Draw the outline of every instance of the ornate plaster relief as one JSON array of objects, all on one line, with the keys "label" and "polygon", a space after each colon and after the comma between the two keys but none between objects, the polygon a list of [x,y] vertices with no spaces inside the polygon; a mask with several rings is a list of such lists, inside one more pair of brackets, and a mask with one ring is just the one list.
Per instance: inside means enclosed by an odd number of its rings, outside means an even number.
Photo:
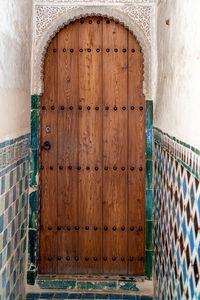
[{"label": "ornate plaster relief", "polygon": [[34,2],[33,33],[32,70],[32,76],[31,93],[39,95],[43,94],[43,64],[46,51],[51,40],[59,30],[72,21],[78,18],[95,15],[107,17],[117,20],[132,32],[136,37],[141,46],[144,57],[144,80],[143,91],[146,98],[152,99],[152,81],[151,77],[152,71],[152,43],[154,35],[152,28],[152,22],[154,11],[153,3],[154,5],[157,0],[130,0],[125,4],[125,0],[100,0],[94,2],[87,0],[42,0]]}]

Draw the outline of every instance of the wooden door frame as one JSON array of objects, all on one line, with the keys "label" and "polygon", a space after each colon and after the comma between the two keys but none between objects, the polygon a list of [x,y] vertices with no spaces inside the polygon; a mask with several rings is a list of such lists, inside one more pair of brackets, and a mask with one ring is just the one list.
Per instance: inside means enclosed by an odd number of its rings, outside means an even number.
[{"label": "wooden door frame", "polygon": [[[30,162],[30,177],[29,200],[29,219],[28,242],[28,259],[27,282],[29,284],[34,285],[38,270],[39,229],[40,230],[39,226],[40,200],[40,174],[39,170],[40,162],[40,140],[39,136],[40,132],[40,101],[42,92],[31,96],[31,139]],[[152,146],[153,113],[153,100],[146,100],[146,123],[145,127],[146,137],[146,148],[145,152],[146,168],[146,178],[145,182],[146,192],[146,224],[145,228],[146,234],[145,259],[145,274],[146,278],[151,279],[152,273],[152,267],[153,247],[152,243],[153,213],[153,169]],[[57,30],[57,32],[67,23],[65,21]],[[119,20],[119,18],[115,18],[113,19]],[[56,34],[55,31],[53,36]]]}]

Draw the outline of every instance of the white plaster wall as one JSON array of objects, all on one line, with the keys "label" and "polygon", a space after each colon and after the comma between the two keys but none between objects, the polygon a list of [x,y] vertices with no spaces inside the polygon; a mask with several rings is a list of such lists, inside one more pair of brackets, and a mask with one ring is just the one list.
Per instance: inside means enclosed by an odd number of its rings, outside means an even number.
[{"label": "white plaster wall", "polygon": [[[154,125],[169,134],[199,149],[200,149],[200,0],[161,0],[158,6],[157,17],[158,71],[157,93],[156,100],[154,120]],[[170,25],[166,25],[166,19],[169,19]]]},{"label": "white plaster wall", "polygon": [[31,30],[32,8],[32,0],[0,0],[0,109],[0,141],[16,137],[26,133],[30,131],[30,74],[31,52],[31,40],[32,34]]}]

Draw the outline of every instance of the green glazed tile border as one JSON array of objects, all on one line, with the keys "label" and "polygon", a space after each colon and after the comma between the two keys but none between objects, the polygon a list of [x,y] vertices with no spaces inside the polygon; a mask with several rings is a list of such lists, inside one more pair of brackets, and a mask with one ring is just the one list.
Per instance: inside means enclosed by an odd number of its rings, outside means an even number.
[{"label": "green glazed tile border", "polygon": [[151,160],[152,160],[153,143],[152,138],[153,133],[152,130],[146,130],[146,147],[145,147],[146,149],[145,153],[146,159]]},{"label": "green glazed tile border", "polygon": [[36,254],[37,248],[36,250],[37,244],[37,231],[33,229],[29,229],[28,238],[29,243],[28,248],[28,267],[29,271],[35,271],[36,267]]},{"label": "green glazed tile border", "polygon": [[146,218],[145,216],[147,222],[148,221],[153,219],[153,203],[154,205],[153,191],[152,189],[148,190],[150,189],[147,190],[146,188]]},{"label": "green glazed tile border", "polygon": [[146,182],[145,180],[146,189],[152,189],[153,187],[153,164],[152,160],[146,160]]},{"label": "green glazed tile border", "polygon": [[34,229],[38,228],[37,227],[37,218],[38,202],[38,191],[32,191],[34,192],[30,193],[29,198],[29,228]]},{"label": "green glazed tile border", "polygon": [[35,283],[36,278],[37,274],[35,271],[28,271],[27,274],[27,284],[30,285],[34,285]]},{"label": "green glazed tile border", "polygon": [[31,98],[31,109],[38,109],[38,98],[40,98],[36,95],[32,95]]},{"label": "green glazed tile border", "polygon": [[152,234],[153,226],[153,221],[146,221],[145,235],[146,245],[146,250],[153,250]]},{"label": "green glazed tile border", "polygon": [[147,130],[152,129],[153,125],[153,101],[151,100],[147,100],[145,101],[146,103],[146,117],[145,126]]},{"label": "green glazed tile border", "polygon": [[119,288],[120,290],[129,291],[139,291],[139,290],[136,285],[135,283],[131,282],[119,282]]},{"label": "green glazed tile border", "polygon": [[146,250],[145,253],[145,274],[147,279],[150,280],[152,277],[152,265],[153,251],[151,250]]},{"label": "green glazed tile border", "polygon": [[37,187],[38,185],[37,179],[38,167],[38,150],[31,150],[30,155],[30,187]]},{"label": "green glazed tile border", "polygon": [[76,284],[76,281],[64,281],[62,280],[54,281],[38,280],[37,283],[41,289],[74,289]]},{"label": "green glazed tile border", "polygon": [[32,110],[31,113],[31,145],[32,149],[37,149],[38,147],[38,110]]},{"label": "green glazed tile border", "polygon": [[107,289],[114,290],[117,288],[117,282],[102,281],[96,282],[89,282],[79,281],[78,283],[77,281],[77,285],[76,288],[79,289],[91,289],[95,290],[97,289],[99,290],[107,288]]}]

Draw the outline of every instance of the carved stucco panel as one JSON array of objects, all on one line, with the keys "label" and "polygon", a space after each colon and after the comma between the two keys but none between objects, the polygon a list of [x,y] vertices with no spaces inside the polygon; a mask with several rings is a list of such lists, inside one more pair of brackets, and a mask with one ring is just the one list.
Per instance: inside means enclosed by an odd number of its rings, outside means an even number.
[{"label": "carved stucco panel", "polygon": [[[85,5],[81,6],[71,2],[66,5],[35,5],[33,23],[34,27],[33,36],[32,67],[32,74],[31,93],[41,95],[43,92],[43,66],[46,50],[53,36],[62,28],[73,20],[81,17],[94,15],[105,16],[117,20],[132,32],[136,37],[141,46],[144,57],[144,79],[143,90],[146,98],[151,98],[152,92],[151,94],[152,85],[150,76],[152,69],[151,63],[152,53],[151,49],[152,41],[152,28],[151,24],[152,16],[152,5],[118,5],[114,6],[108,5]],[[65,3],[65,0],[61,1]]]}]

